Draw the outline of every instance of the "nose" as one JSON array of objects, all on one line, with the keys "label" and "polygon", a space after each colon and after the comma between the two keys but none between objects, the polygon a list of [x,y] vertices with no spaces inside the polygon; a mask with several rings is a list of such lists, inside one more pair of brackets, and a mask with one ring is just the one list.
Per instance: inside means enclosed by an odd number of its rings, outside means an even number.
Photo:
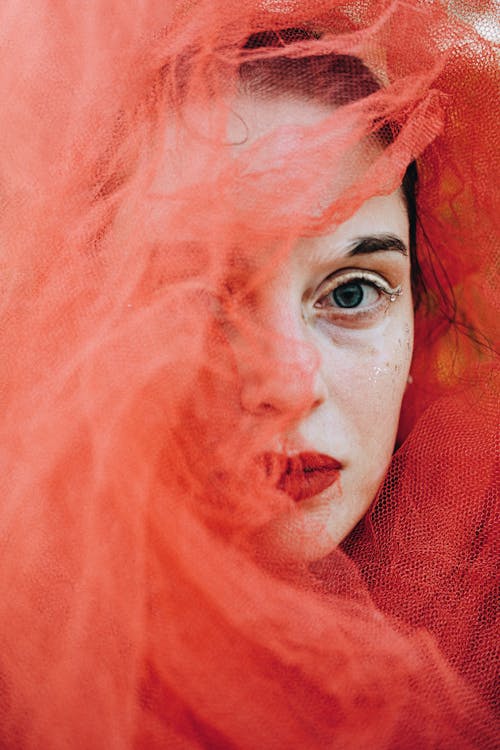
[{"label": "nose", "polygon": [[327,388],[321,372],[321,360],[319,351],[304,335],[284,336],[283,333],[266,326],[258,340],[253,346],[247,342],[244,353],[238,365],[241,378],[241,403],[244,410],[256,415],[272,415],[303,416],[320,406],[327,399]]}]

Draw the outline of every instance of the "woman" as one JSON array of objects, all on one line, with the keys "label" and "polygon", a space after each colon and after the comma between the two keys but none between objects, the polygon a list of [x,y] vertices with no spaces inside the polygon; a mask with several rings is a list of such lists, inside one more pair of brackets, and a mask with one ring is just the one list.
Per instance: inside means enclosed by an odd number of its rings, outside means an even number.
[{"label": "woman", "polygon": [[[467,324],[489,337],[493,243],[494,70],[489,45],[435,4],[374,2],[365,7],[328,3],[166,4],[151,1],[137,6],[94,3],[57,10],[41,2],[27,15],[9,3],[4,11],[5,55],[15,55],[15,67],[3,66],[3,280],[2,575],[1,731],[3,747],[162,748],[450,748],[495,747],[492,713],[494,403],[490,349],[458,331]],[[461,311],[455,329],[445,326],[453,294]]]}]

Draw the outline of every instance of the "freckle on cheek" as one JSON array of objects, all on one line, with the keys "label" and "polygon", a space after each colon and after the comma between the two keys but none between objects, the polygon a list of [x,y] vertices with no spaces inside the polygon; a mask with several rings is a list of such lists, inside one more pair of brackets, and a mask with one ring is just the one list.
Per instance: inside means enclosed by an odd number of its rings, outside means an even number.
[{"label": "freckle on cheek", "polygon": [[379,382],[386,373],[387,375],[388,365],[387,363],[383,366],[375,366],[370,370],[369,380],[374,383]]}]

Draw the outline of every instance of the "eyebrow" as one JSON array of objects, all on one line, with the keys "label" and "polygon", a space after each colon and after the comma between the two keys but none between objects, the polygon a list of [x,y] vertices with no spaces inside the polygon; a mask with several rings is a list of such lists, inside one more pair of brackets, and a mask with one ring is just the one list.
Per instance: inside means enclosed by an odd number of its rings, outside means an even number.
[{"label": "eyebrow", "polygon": [[351,244],[348,255],[352,257],[357,255],[368,254],[381,251],[396,251],[408,257],[408,250],[405,244],[401,239],[394,235],[388,234],[381,235],[372,235],[358,238]]}]

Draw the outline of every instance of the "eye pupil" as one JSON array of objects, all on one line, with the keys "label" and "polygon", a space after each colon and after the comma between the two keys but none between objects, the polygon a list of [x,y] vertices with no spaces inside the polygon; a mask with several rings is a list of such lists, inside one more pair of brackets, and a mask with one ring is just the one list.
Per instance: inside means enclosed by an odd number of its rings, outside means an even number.
[{"label": "eye pupil", "polygon": [[348,282],[350,283],[342,284],[333,291],[333,297],[338,307],[349,308],[357,307],[362,301],[364,296],[362,285],[358,282]]}]

